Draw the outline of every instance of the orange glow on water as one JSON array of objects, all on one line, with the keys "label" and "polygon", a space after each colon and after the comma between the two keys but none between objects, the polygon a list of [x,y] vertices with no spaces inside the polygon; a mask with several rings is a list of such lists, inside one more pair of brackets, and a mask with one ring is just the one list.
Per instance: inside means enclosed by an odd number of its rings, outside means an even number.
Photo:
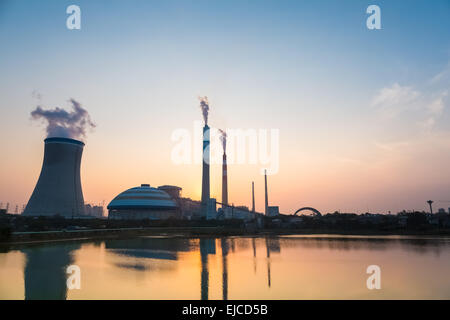
[{"label": "orange glow on water", "polygon": [[[449,280],[446,274],[450,266],[449,243],[446,237],[436,238],[389,236],[385,237],[341,236],[318,235],[314,236],[292,236],[269,238],[246,238],[236,237],[216,239],[156,238],[146,238],[89,242],[52,243],[14,249],[0,254],[0,299],[46,298],[91,299],[221,299],[448,299]],[[66,290],[64,269],[70,264],[79,265],[81,272],[81,290]],[[368,290],[366,286],[367,275],[366,270],[369,265],[379,265],[382,271],[382,290]]]}]

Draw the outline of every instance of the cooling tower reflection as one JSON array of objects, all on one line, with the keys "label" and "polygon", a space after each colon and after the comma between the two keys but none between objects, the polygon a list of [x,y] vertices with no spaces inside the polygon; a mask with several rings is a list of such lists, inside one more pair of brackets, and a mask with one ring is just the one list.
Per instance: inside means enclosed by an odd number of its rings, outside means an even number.
[{"label": "cooling tower reflection", "polygon": [[21,250],[26,256],[26,262],[24,270],[25,294],[25,300],[31,300],[35,299],[44,300],[66,300],[67,294],[66,278],[67,280],[66,267],[74,263],[73,251],[80,249],[80,244],[63,244],[65,245],[35,246]]}]

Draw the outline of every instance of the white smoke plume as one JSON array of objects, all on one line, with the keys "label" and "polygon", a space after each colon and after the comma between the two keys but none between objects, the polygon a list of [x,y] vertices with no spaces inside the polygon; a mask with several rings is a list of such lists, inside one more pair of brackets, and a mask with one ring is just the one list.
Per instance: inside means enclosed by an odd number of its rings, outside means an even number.
[{"label": "white smoke plume", "polygon": [[47,123],[46,132],[47,130],[47,137],[62,137],[80,140],[85,138],[87,129],[95,128],[96,125],[91,121],[89,114],[76,100],[70,99],[69,101],[72,106],[72,111],[67,111],[61,108],[57,107],[53,109],[44,110],[41,106],[37,106],[36,109],[31,112],[31,116],[33,120],[37,120],[41,119]]},{"label": "white smoke plume", "polygon": [[226,153],[226,149],[227,135],[225,130],[218,129],[221,135],[220,137],[222,144],[224,153]]},{"label": "white smoke plume", "polygon": [[209,104],[208,99],[205,95],[204,97],[199,97],[200,103],[200,107],[202,111],[203,116],[205,124],[206,126],[208,122],[208,120]]}]

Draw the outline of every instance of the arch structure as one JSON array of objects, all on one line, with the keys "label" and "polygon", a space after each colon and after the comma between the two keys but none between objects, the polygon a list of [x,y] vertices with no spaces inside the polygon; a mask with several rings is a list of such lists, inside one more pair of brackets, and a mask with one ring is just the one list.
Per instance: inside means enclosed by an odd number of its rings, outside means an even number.
[{"label": "arch structure", "polygon": [[314,212],[312,213],[316,216],[320,216],[319,217],[323,215],[316,209],[311,207],[304,207],[299,209],[294,213],[294,216],[298,216],[298,213],[304,211],[309,211]]}]

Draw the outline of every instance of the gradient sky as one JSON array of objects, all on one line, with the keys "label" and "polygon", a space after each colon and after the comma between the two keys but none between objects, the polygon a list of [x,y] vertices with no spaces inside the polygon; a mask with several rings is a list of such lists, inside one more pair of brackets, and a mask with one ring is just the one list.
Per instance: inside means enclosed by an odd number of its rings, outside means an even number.
[{"label": "gradient sky", "polygon": [[[280,170],[269,178],[269,203],[280,206],[281,213],[291,213],[302,206],[312,206],[324,212],[383,212],[427,208],[426,200],[433,199],[436,207],[450,208],[450,0],[422,1],[223,1],[46,1],[0,0],[0,186],[0,202],[24,205],[32,192],[40,171],[43,153],[44,126],[31,120],[30,113],[38,103],[47,108],[69,107],[68,99],[74,98],[88,110],[97,127],[87,135],[82,166],[84,201],[92,203],[109,202],[119,192],[142,183],[180,185],[185,196],[200,199],[201,166],[197,164],[175,165],[171,159],[173,131],[182,128],[193,131],[194,121],[202,120],[197,95],[208,96],[211,104],[210,124],[217,128],[280,129]],[[258,211],[264,208],[262,166],[246,164],[229,166],[229,201],[236,204],[251,205],[251,180],[255,181]],[[81,30],[67,30],[65,9],[73,3],[81,7]],[[371,4],[380,5],[382,30],[368,30],[366,8]],[[221,188],[220,165],[211,167],[212,196],[220,198]],[[33,92],[43,95],[39,102]]]}]

